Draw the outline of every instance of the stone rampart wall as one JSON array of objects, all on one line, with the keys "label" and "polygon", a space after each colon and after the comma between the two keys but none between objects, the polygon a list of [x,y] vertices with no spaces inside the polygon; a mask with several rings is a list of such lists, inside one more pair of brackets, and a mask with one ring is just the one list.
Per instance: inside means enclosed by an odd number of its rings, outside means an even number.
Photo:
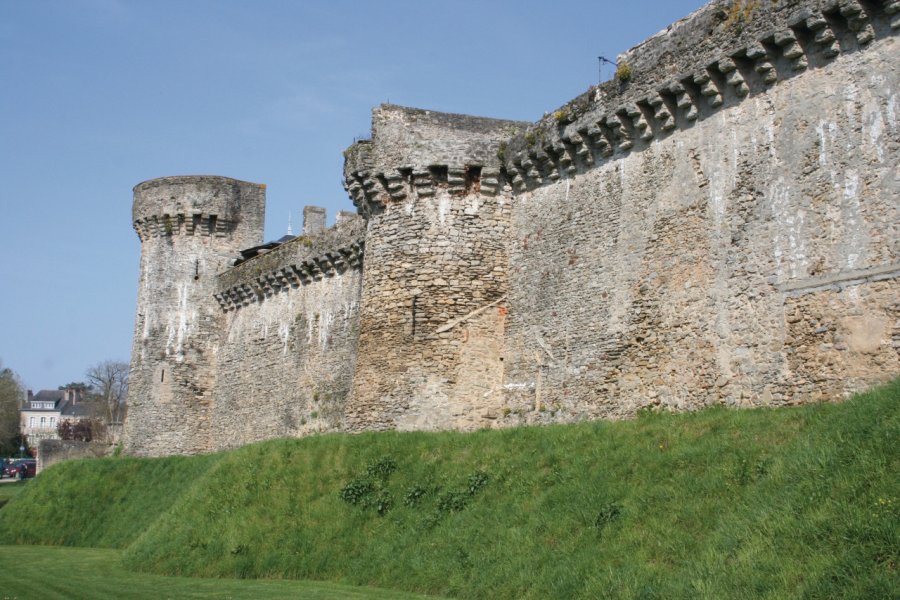
[{"label": "stone rampart wall", "polygon": [[[723,103],[690,104],[668,112],[674,126],[669,133],[642,109],[631,137],[606,138],[609,156],[589,163],[574,152],[568,170],[551,157],[514,167],[517,190],[511,218],[509,315],[506,344],[506,394],[512,422],[628,416],[645,405],[687,410],[715,402],[751,406],[784,404],[840,396],[898,373],[900,246],[898,200],[900,129],[897,116],[899,50],[887,15],[873,9],[865,27],[838,29],[840,55],[825,53],[823,44],[807,46],[806,65],[798,71],[785,56],[773,57],[778,78],[769,82],[748,75],[746,93],[731,87],[716,88]],[[568,124],[547,131],[565,136]],[[858,38],[868,30],[874,34],[861,45]],[[826,13],[830,24],[844,13]],[[530,138],[512,142],[527,148]]]},{"label": "stone rampart wall", "polygon": [[359,326],[359,299],[361,287],[362,252],[365,222],[354,217],[320,233],[301,236],[222,274],[215,296],[225,313],[222,339],[218,351],[217,374],[210,428],[211,449],[234,447],[259,440],[340,429],[354,368]]},{"label": "stone rampart wall", "polygon": [[38,456],[36,468],[37,474],[55,464],[69,460],[88,458],[97,458],[110,455],[114,449],[110,444],[102,442],[88,442],[68,440],[48,439],[39,441]]},{"label": "stone rampart wall", "polygon": [[[336,430],[451,429],[632,416],[644,406],[688,410],[711,404],[772,406],[834,398],[896,375],[900,367],[900,207],[900,127],[898,115],[900,0],[716,0],[619,57],[618,76],[531,124],[384,105],[373,111],[373,139],[359,141],[345,152],[345,186],[364,221],[349,219],[330,230],[298,238],[208,279],[209,268],[253,244],[235,245],[261,233],[262,186],[220,178],[165,178],[136,187],[135,225],[144,245],[125,450],[139,454],[191,453],[229,447],[267,438]],[[310,232],[325,222],[320,209],[309,209]]]}]

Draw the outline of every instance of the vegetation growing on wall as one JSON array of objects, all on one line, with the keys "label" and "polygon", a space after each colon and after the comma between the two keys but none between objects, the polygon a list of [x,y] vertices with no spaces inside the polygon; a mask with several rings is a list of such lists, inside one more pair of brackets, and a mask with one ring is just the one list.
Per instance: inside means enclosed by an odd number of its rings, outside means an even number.
[{"label": "vegetation growing on wall", "polygon": [[617,64],[615,75],[615,79],[621,83],[625,83],[631,79],[633,74],[632,69],[629,63],[623,61]]}]

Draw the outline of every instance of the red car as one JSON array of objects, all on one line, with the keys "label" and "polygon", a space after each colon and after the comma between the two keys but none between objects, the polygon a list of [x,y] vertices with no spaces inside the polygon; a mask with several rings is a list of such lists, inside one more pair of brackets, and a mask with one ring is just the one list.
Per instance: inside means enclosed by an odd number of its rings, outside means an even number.
[{"label": "red car", "polygon": [[7,477],[13,477],[19,479],[30,478],[35,476],[36,472],[36,459],[15,459],[3,465],[2,476]]}]

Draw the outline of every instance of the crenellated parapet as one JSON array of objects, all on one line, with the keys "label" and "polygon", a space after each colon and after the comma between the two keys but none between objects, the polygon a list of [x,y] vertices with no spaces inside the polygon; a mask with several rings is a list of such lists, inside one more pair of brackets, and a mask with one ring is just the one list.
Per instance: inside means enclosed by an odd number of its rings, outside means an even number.
[{"label": "crenellated parapet", "polygon": [[213,296],[223,311],[233,311],[289,290],[313,283],[327,277],[339,275],[350,269],[361,269],[364,249],[365,223],[359,216],[344,216],[335,226],[316,233],[299,236],[266,253],[254,257],[219,275],[216,289]]},{"label": "crenellated parapet", "polygon": [[876,40],[896,35],[900,23],[900,0],[821,0],[764,2],[723,0],[711,3],[619,57],[620,68],[615,79],[595,87],[517,135],[501,148],[500,176],[510,181],[516,191],[527,190],[588,169],[622,155],[647,148],[651,143],[763,92],[780,82],[812,69],[823,68],[843,54],[864,51]]},{"label": "crenellated parapet", "polygon": [[494,197],[505,183],[498,151],[504,141],[516,132],[525,128],[527,123],[450,114],[389,105],[383,105],[373,110],[372,140],[359,140],[345,152],[344,185],[354,203],[363,214],[377,214],[388,204],[412,197],[430,197],[442,189],[454,197],[475,193]]}]

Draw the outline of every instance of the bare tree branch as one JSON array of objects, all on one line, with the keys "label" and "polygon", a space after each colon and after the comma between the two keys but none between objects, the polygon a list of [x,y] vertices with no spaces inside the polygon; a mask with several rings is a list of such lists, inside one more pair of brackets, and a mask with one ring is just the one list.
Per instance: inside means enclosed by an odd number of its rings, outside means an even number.
[{"label": "bare tree branch", "polygon": [[125,362],[108,360],[99,363],[89,368],[86,373],[87,380],[96,395],[102,414],[102,418],[107,425],[120,422],[124,416],[125,402],[127,394],[129,365]]}]

